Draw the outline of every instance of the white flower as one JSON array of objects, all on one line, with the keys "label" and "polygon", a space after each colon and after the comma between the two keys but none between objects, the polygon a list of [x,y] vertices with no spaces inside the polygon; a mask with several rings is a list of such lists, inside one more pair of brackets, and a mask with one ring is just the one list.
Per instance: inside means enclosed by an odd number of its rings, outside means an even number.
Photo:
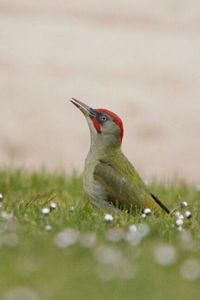
[{"label": "white flower", "polygon": [[77,241],[79,237],[79,231],[69,228],[67,228],[67,229],[61,232],[56,235],[54,241],[56,245],[60,248],[64,248],[75,244]]},{"label": "white flower", "polygon": [[50,208],[46,207],[45,207],[41,209],[42,214],[44,215],[48,215],[50,212]]},{"label": "white flower", "polygon": [[162,266],[169,266],[173,264],[176,260],[176,250],[173,246],[165,244],[157,245],[154,251],[154,257],[157,263]]},{"label": "white flower", "polygon": [[113,216],[110,214],[105,214],[104,216],[104,220],[107,222],[112,222],[113,220]]},{"label": "white flower", "polygon": [[187,259],[183,264],[180,271],[183,278],[189,281],[194,281],[200,278],[200,262],[198,260],[192,259]]}]

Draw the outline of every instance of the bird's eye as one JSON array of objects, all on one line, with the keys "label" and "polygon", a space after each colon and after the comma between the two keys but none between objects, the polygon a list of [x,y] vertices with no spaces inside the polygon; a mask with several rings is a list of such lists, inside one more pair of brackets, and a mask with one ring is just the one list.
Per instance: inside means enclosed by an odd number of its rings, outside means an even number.
[{"label": "bird's eye", "polygon": [[100,115],[99,118],[100,121],[103,122],[107,121],[107,116],[105,115]]}]

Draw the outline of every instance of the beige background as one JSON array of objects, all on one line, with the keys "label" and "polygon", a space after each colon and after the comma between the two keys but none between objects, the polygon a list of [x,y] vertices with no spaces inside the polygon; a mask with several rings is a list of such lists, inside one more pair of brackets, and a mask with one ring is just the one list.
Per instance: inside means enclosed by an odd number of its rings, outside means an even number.
[{"label": "beige background", "polygon": [[0,166],[23,166],[27,168],[36,169],[44,166],[50,170],[63,169],[70,173],[73,168],[81,170],[89,147],[89,132],[85,121],[80,113],[68,100],[73,96],[95,107],[106,107],[121,116],[125,124],[124,151],[140,172],[144,178],[155,178],[162,180],[176,176],[183,178],[189,182],[198,183],[200,179],[200,32],[200,2],[196,0],[122,0],[118,1],[96,0],[67,1],[35,0],[0,0],[0,102],[1,106],[0,119]]}]

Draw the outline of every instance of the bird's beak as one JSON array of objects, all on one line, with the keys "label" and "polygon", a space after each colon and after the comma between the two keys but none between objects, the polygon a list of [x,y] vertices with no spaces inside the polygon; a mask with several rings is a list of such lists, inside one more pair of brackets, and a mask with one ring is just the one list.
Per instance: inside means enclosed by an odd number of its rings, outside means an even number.
[{"label": "bird's beak", "polygon": [[93,109],[82,102],[74,98],[73,97],[70,101],[78,108],[79,108],[82,113],[87,117],[88,115],[91,118],[95,117],[97,115],[95,109]]}]

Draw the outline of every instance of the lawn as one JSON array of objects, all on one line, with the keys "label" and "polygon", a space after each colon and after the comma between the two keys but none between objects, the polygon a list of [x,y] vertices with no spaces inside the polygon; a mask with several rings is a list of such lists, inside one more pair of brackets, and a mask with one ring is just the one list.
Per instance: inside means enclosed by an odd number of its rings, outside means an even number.
[{"label": "lawn", "polygon": [[195,299],[199,298],[200,274],[200,191],[194,187],[190,187],[183,183],[179,182],[168,184],[152,183],[149,188],[157,195],[172,209],[180,206],[180,201],[187,201],[188,207],[180,209],[183,215],[187,209],[192,212],[192,219],[184,218],[184,223],[182,227],[177,227],[174,218],[164,214],[158,217],[151,215],[144,218],[139,212],[130,214],[123,212],[110,216],[105,219],[105,211],[93,208],[87,201],[82,190],[81,176],[77,174],[70,175],[41,171],[33,174],[22,170],[9,171],[3,169],[0,173],[0,194],[1,205],[0,212],[0,300],[60,300],[68,299],[72,300],[85,299],[146,299],[151,300],[164,299]]}]

